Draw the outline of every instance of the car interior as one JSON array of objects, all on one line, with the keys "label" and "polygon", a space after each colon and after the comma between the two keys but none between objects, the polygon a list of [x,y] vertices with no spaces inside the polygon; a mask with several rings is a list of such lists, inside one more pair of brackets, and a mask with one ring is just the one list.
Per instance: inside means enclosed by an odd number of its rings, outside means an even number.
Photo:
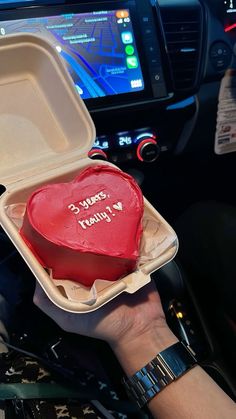
[{"label": "car interior", "polygon": [[[174,260],[151,275],[160,293],[168,323],[177,336],[188,343],[194,350],[201,365],[232,398],[236,399],[236,322],[227,312],[227,296],[236,301],[226,277],[215,283],[213,265],[218,263],[214,255],[214,240],[208,240],[214,229],[218,232],[217,217],[207,229],[216,204],[219,214],[226,216],[225,207],[236,207],[236,197],[234,193],[235,165],[235,153],[215,154],[215,142],[223,144],[233,143],[233,134],[230,140],[226,129],[222,135],[217,134],[217,119],[220,87],[227,71],[235,67],[236,41],[236,0],[28,0],[0,0],[0,37],[21,32],[25,32],[46,36],[61,56],[80,96],[84,101],[96,126],[96,138],[93,146],[88,152],[89,158],[109,161],[134,177],[141,188],[144,195],[176,231],[180,239],[180,251]],[[51,349],[60,341],[63,332],[31,304],[33,288],[26,266],[23,271],[28,287],[21,305],[20,314],[14,327],[13,342],[18,345],[25,341],[25,346],[34,351],[46,341]],[[207,261],[197,273],[186,259],[186,246],[194,259],[194,246],[189,245],[193,227],[202,231],[203,251],[210,252],[209,267],[205,268]],[[95,352],[107,365],[107,371],[116,371],[111,377],[114,382],[118,383],[122,374],[109,348],[101,342],[91,342]],[[88,339],[64,334],[71,345],[78,345],[85,354]],[[236,119],[231,115],[227,124],[233,129]],[[17,259],[15,267],[21,269],[21,261]],[[197,235],[193,234],[192,241],[198,240]],[[230,228],[223,235],[230,234]],[[27,315],[29,308],[33,314]]]}]

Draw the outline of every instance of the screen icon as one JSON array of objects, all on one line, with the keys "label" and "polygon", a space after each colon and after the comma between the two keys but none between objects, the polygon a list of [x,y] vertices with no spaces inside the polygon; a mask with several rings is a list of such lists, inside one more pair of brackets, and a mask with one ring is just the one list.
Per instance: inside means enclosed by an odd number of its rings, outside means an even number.
[{"label": "screen icon", "polygon": [[127,66],[130,69],[136,69],[138,66],[138,60],[136,56],[131,56],[133,57],[128,57],[126,58]]},{"label": "screen icon", "polygon": [[121,33],[122,42],[125,44],[129,44],[133,43],[133,36],[131,32],[129,31],[125,31]]},{"label": "screen icon", "polygon": [[119,18],[123,18],[121,19],[127,18],[129,17],[129,13],[128,10],[118,10],[116,13],[116,17]]},{"label": "screen icon", "polygon": [[76,84],[75,86],[77,91],[80,95],[83,95],[84,91],[83,90],[80,86]]},{"label": "screen icon", "polygon": [[131,45],[127,45],[125,49],[126,54],[129,55],[129,56],[134,54],[134,47]]},{"label": "screen icon", "polygon": [[141,79],[137,79],[135,80],[131,80],[131,85],[132,89],[140,88],[143,87],[143,83]]}]

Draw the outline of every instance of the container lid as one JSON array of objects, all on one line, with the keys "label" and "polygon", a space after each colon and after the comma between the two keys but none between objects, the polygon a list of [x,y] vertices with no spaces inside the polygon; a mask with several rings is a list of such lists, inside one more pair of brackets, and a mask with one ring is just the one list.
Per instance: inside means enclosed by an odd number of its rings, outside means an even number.
[{"label": "container lid", "polygon": [[1,154],[0,177],[0,183],[6,186],[22,180],[75,161],[86,156],[92,146],[95,139],[95,128],[88,111],[79,95],[71,77],[55,46],[51,45],[48,41],[38,36],[27,34],[19,34],[0,38],[0,146]]}]

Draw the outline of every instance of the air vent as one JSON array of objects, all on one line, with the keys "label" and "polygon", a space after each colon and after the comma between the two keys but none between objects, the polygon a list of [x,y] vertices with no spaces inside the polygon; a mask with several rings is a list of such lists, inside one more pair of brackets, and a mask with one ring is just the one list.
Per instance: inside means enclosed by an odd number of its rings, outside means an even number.
[{"label": "air vent", "polygon": [[173,7],[161,8],[161,13],[166,40],[167,48],[171,65],[174,85],[175,90],[188,90],[193,89],[196,85],[198,77],[200,61],[202,30],[202,11],[200,6],[192,8],[183,7],[175,8]]}]

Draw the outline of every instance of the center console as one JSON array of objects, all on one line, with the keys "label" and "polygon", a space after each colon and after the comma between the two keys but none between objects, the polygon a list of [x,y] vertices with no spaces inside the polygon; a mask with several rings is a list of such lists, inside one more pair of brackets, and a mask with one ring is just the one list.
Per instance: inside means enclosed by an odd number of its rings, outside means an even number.
[{"label": "center console", "polygon": [[[203,10],[199,0],[180,1],[170,0],[111,0],[78,2],[74,0],[2,0],[0,4],[0,37],[21,32],[29,32],[46,38],[55,48],[62,58],[74,82],[77,92],[85,102],[93,116],[98,136],[90,154],[91,158],[108,159],[117,164],[134,160],[141,162],[154,162],[162,151],[169,150],[172,146],[169,140],[169,118],[176,114],[170,124],[177,122],[174,138],[179,132],[179,124],[183,118],[179,118],[179,107],[174,113],[173,103],[186,98],[191,99],[199,84],[201,75],[200,60],[202,52],[203,20]],[[191,115],[194,111],[194,106],[191,100],[185,107]],[[159,108],[162,113],[157,115]]]}]

